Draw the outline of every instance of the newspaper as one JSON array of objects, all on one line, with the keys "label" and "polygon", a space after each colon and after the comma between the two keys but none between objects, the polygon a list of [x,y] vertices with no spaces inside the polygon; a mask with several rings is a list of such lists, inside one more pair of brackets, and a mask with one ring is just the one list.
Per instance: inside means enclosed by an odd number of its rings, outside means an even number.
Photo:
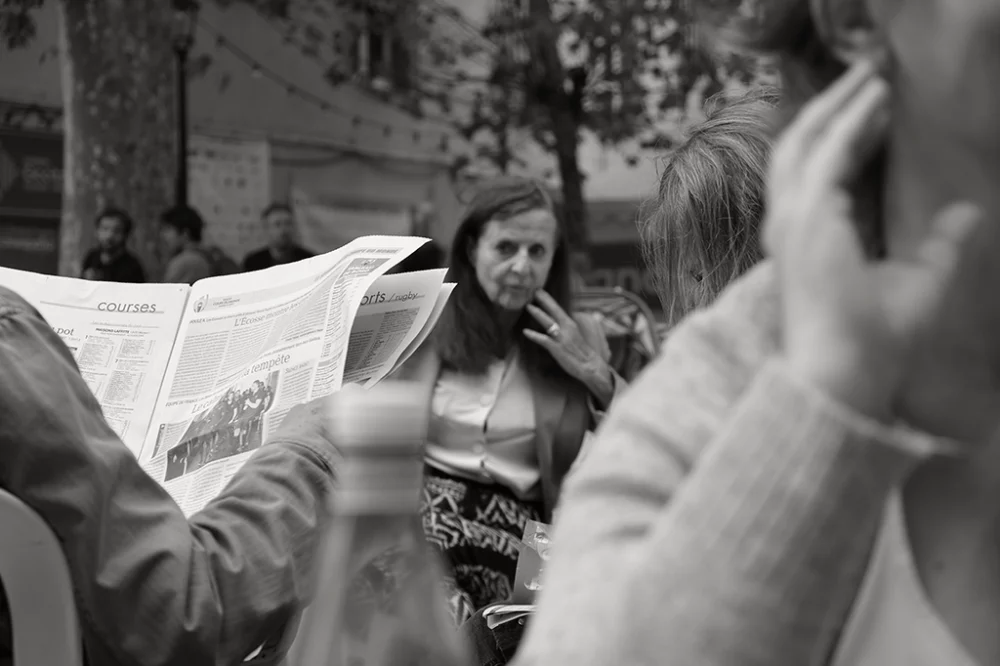
[{"label": "newspaper", "polygon": [[294,405],[333,393],[349,380],[369,387],[386,376],[416,349],[412,342],[425,339],[440,315],[442,295],[452,293],[443,270],[385,276],[387,271],[427,241],[423,238],[399,236],[361,237],[333,252],[258,272],[210,278],[188,285],[137,285],[91,282],[2,269],[0,283],[18,292],[39,309],[68,343],[110,421],[150,475],[160,481],[188,516],[215,497]]},{"label": "newspaper", "polygon": [[386,276],[381,277],[363,297],[350,334],[344,379],[344,383],[356,383],[370,387],[390,373],[410,343],[429,331],[425,326],[435,309],[443,284],[447,269],[439,269]]},{"label": "newspaper", "polygon": [[44,275],[0,267],[0,284],[15,291],[36,308],[69,347],[84,379],[100,403],[108,423],[136,456],[145,438],[156,401],[161,379],[165,373],[176,335],[178,322],[186,304],[189,287],[175,284],[145,285],[98,283],[70,278]]},{"label": "newspaper", "polygon": [[456,286],[456,283],[444,283],[441,288],[431,311],[428,321],[430,325],[423,326],[417,336],[407,344],[406,348],[402,351],[391,372],[395,372],[426,340],[437,323],[452,292]]}]

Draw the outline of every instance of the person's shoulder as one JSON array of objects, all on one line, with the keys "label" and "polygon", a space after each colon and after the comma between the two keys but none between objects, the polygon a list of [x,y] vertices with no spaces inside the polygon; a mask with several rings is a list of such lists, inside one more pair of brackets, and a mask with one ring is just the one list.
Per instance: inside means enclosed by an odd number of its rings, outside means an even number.
[{"label": "person's shoulder", "polygon": [[261,247],[251,251],[244,257],[244,262],[249,262],[254,261],[258,262],[269,253],[269,249],[265,247]]},{"label": "person's shoulder", "polygon": [[126,252],[124,256],[125,260],[127,263],[129,272],[135,277],[144,280],[145,278],[145,271],[142,262],[136,255],[131,252]]},{"label": "person's shoulder", "polygon": [[212,262],[206,250],[200,249],[193,249],[185,252],[180,255],[183,259],[182,265],[187,266],[194,270],[212,273]]},{"label": "person's shoulder", "polygon": [[703,360],[710,357],[724,358],[735,367],[754,369],[776,351],[780,332],[780,308],[773,263],[763,261],[729,285],[710,306],[689,316],[672,331],[665,342],[665,347],[683,347],[693,360]]},{"label": "person's shoulder", "polygon": [[267,247],[263,247],[252,251],[245,255],[242,262],[242,268],[246,271],[254,271],[269,267],[273,264],[270,258],[270,254]]},{"label": "person's shoulder", "polygon": [[197,280],[210,276],[212,272],[212,268],[208,259],[202,252],[195,250],[184,250],[170,260],[166,268],[164,279],[167,282],[186,283],[190,284]]},{"label": "person's shoulder", "polygon": [[664,343],[660,353],[626,389],[627,398],[615,403],[604,424],[621,420],[646,424],[671,441],[677,455],[693,459],[707,441],[709,434],[718,431],[766,361],[777,353],[779,337],[779,310],[772,265],[762,263],[734,282],[708,307],[689,315],[672,330]]},{"label": "person's shoulder", "polygon": [[27,302],[20,294],[6,287],[0,286],[0,318],[8,317],[16,315],[26,315],[41,318],[41,316],[34,307]]},{"label": "person's shoulder", "polygon": [[[33,366],[46,363],[53,354],[62,362],[68,362],[75,367],[72,357],[61,338],[51,327],[39,311],[15,291],[0,286],[0,338],[3,342],[2,349],[13,353],[6,355],[8,361],[16,359],[15,362]],[[53,379],[49,368],[43,368],[44,371],[35,373],[41,383]]]},{"label": "person's shoulder", "polygon": [[93,248],[84,255],[82,264],[84,268],[92,267],[100,264],[100,250],[97,248]]}]

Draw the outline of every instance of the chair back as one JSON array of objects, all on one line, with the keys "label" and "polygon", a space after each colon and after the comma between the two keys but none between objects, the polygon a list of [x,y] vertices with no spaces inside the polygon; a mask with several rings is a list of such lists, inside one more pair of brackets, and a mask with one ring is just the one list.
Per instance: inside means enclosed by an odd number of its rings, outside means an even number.
[{"label": "chair back", "polygon": [[601,321],[612,352],[611,365],[627,381],[634,379],[649,362],[659,354],[661,338],[658,328],[657,318],[646,302],[640,296],[619,287],[608,288],[589,287],[574,294],[574,311],[596,314]]},{"label": "chair back", "polygon": [[6,594],[11,617],[13,645],[13,663],[17,666],[82,666],[82,647],[71,578],[60,544],[46,522],[35,512],[16,497],[0,488],[0,581]]}]

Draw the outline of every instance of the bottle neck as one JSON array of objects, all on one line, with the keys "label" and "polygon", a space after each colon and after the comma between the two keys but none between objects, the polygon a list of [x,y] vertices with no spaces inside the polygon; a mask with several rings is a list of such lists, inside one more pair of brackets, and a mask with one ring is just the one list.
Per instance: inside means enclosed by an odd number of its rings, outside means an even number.
[{"label": "bottle neck", "polygon": [[422,453],[416,452],[405,455],[348,456],[344,459],[333,496],[333,510],[340,515],[401,515],[418,513],[423,484],[424,463]]}]

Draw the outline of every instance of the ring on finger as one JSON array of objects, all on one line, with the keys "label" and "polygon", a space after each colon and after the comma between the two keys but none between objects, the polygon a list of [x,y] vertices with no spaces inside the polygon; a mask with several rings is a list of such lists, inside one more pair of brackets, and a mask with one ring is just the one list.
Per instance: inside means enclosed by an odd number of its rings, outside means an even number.
[{"label": "ring on finger", "polygon": [[560,334],[561,328],[558,323],[552,323],[546,330],[546,334],[550,337],[555,338]]}]

